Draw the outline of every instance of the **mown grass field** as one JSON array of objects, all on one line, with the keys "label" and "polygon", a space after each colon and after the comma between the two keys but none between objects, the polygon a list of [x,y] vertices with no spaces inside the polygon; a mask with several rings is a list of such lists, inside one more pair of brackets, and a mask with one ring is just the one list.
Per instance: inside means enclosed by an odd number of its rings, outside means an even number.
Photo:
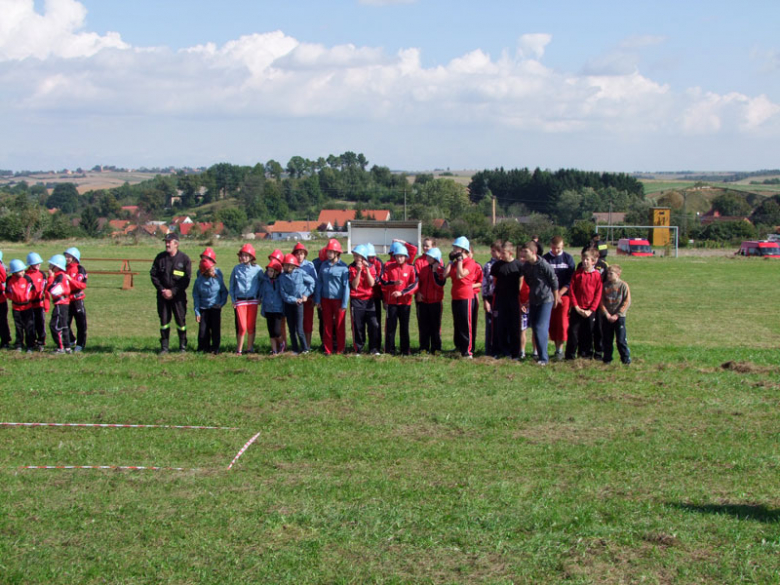
[{"label": "mown grass field", "polygon": [[[555,363],[546,369],[483,357],[468,361],[447,357],[380,358],[310,355],[306,357],[157,355],[157,327],[153,290],[143,274],[132,291],[120,291],[121,276],[93,276],[87,298],[90,323],[89,351],[75,356],[1,354],[0,420],[7,422],[53,422],[231,426],[240,430],[0,428],[0,583],[767,583],[780,582],[780,453],[777,422],[780,385],[780,315],[772,296],[780,265],[767,261],[731,258],[620,259],[634,298],[627,325],[634,362],[630,367],[581,362]],[[81,245],[84,257],[151,258],[162,246],[117,246]],[[132,465],[184,467],[187,471],[22,470],[24,465]],[[217,246],[219,264],[229,274],[237,243]],[[258,431],[261,435],[229,472],[225,469],[244,443]],[[232,347],[232,318],[224,312],[226,350]],[[444,347],[452,347],[450,319],[445,309]],[[6,261],[28,250],[3,245]],[[43,258],[65,246],[39,246]],[[184,244],[182,249],[196,258],[202,247]]]}]

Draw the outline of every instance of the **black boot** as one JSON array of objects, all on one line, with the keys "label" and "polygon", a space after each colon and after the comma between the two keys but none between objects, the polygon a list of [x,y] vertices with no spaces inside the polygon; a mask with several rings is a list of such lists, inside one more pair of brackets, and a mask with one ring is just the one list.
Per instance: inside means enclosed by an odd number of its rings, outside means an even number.
[{"label": "black boot", "polygon": [[160,332],[161,336],[160,342],[161,346],[160,354],[167,354],[169,350],[169,341],[170,329],[166,327],[167,328],[161,328]]},{"label": "black boot", "polygon": [[183,353],[184,352],[186,352],[187,346],[187,341],[186,332],[179,332],[179,351]]}]

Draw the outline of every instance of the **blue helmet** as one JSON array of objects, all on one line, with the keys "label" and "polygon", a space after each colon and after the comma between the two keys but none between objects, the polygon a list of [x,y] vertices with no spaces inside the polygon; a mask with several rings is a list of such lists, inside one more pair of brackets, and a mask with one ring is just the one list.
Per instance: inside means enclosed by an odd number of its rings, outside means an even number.
[{"label": "blue helmet", "polygon": [[467,251],[470,251],[470,245],[469,241],[466,237],[462,236],[456,239],[453,243],[453,246],[461,248]]},{"label": "blue helmet", "polygon": [[356,246],[352,251],[353,256],[358,255],[364,258],[368,258],[368,253],[367,246],[362,244]]},{"label": "blue helmet", "polygon": [[72,256],[78,262],[80,262],[80,252],[78,248],[74,247],[71,247],[66,250],[65,250],[64,254]]},{"label": "blue helmet", "polygon": [[26,262],[28,266],[44,263],[41,257],[38,253],[34,252],[30,252],[27,256]]},{"label": "blue helmet", "polygon": [[440,249],[436,247],[434,247],[425,252],[426,255],[432,258],[437,262],[441,263],[442,257],[442,255]]},{"label": "blue helmet", "polygon": [[409,253],[405,245],[400,242],[394,242],[391,247],[390,254],[394,255],[402,255],[408,257]]},{"label": "blue helmet", "polygon": [[22,260],[16,259],[12,259],[9,266],[9,269],[12,274],[19,272],[23,272],[26,268],[25,264]]},{"label": "blue helmet", "polygon": [[376,251],[372,243],[368,243],[366,244],[367,252],[368,257],[375,257],[376,255]]},{"label": "blue helmet", "polygon": [[60,254],[56,254],[49,259],[48,263],[62,270],[66,270],[67,263],[64,255]]}]

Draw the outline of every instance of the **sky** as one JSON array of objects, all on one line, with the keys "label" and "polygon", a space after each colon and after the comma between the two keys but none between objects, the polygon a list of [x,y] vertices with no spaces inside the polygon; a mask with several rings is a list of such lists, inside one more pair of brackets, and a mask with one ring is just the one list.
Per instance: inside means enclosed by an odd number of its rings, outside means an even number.
[{"label": "sky", "polygon": [[780,167],[780,4],[776,0],[730,1],[488,0],[287,0],[187,0],[0,0],[0,169],[55,169],[112,165],[125,167],[206,166],[220,162],[251,165],[273,159],[285,164],[294,155],[314,159],[348,151],[364,153],[369,162],[396,170],[512,168],[576,168],[601,171],[755,170]]}]

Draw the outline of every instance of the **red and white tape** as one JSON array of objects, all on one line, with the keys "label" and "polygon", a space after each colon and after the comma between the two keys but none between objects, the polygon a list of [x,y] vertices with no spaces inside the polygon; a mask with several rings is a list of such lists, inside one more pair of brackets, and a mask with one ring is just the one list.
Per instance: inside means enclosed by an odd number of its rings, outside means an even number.
[{"label": "red and white tape", "polygon": [[75,427],[114,428],[148,428],[171,429],[198,430],[240,430],[235,427],[201,426],[183,425],[155,425],[133,424],[116,424],[94,423],[40,423],[0,422],[0,426],[38,427]]},{"label": "red and white tape", "polygon": [[233,459],[227,469],[230,470],[236,462],[252,443],[260,436],[261,432],[259,432],[251,438],[239,451]]},{"label": "red and white tape", "polygon": [[115,466],[107,465],[95,466],[73,465],[61,465],[57,466],[22,466],[15,469],[51,470],[52,469],[89,469],[93,470],[97,469],[106,470],[140,470],[163,471],[199,471],[198,469],[194,469],[171,467],[143,466]]}]

